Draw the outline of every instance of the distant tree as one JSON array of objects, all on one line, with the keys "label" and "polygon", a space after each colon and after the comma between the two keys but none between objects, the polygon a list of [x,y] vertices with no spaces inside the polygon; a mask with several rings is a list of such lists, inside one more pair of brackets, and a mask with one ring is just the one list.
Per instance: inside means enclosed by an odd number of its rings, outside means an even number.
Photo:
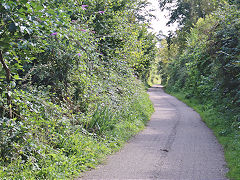
[{"label": "distant tree", "polygon": [[176,40],[176,42],[179,46],[180,52],[183,50],[186,45],[186,39],[187,35],[190,31],[193,26],[198,20],[199,18],[203,18],[205,17],[216,9],[223,0],[159,0],[159,6],[161,10],[168,10],[169,12],[169,20],[166,25],[174,24],[173,23],[177,22],[179,27],[178,36]]}]

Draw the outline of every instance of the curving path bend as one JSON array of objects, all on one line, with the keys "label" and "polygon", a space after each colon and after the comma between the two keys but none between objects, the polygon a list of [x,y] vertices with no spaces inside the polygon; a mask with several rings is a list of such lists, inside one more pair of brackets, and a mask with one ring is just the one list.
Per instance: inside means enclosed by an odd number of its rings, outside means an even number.
[{"label": "curving path bend", "polygon": [[175,98],[165,93],[161,86],[157,85],[150,88],[148,92],[155,108],[155,111],[145,130],[140,133],[129,141],[122,150],[111,156],[107,159],[106,164],[100,166],[96,169],[86,173],[81,179],[155,179],[178,180],[226,180],[225,175],[227,171],[226,165],[222,148],[218,143],[212,132],[210,130],[201,120],[199,114]]}]

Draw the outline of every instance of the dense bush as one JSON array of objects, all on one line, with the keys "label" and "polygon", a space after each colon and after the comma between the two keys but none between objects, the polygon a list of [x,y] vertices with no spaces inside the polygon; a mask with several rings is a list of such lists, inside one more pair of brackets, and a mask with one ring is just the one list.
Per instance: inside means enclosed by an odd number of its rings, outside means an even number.
[{"label": "dense bush", "polygon": [[141,81],[146,82],[150,71],[150,63],[155,57],[155,44],[154,35],[147,32],[147,25],[138,14],[145,5],[144,1],[123,0],[117,1],[112,0],[88,1],[43,1],[39,0],[31,1],[26,0],[20,1],[14,1],[2,0],[0,7],[0,58],[1,62],[0,71],[0,170],[0,178],[10,179],[14,178],[39,179],[67,178],[95,165],[107,154],[116,149],[132,135],[141,129],[149,118],[153,110]]},{"label": "dense bush", "polygon": [[239,26],[239,11],[233,6],[226,6],[218,10],[213,14],[208,16],[204,19],[200,18],[195,26],[191,31],[187,39],[187,46],[184,52],[178,56],[177,60],[171,62],[168,67],[171,74],[168,80],[168,85],[178,88],[182,88],[187,90],[190,96],[199,97],[203,102],[212,99],[213,105],[224,104],[223,112],[235,110],[230,114],[234,115],[238,115],[240,102],[239,91],[240,84],[239,79],[240,66],[239,65],[239,53],[240,49],[239,44],[239,37],[240,33]]},{"label": "dense bush", "polygon": [[202,108],[197,108],[204,114],[211,114],[209,118],[205,118],[208,125],[213,128],[225,148],[226,156],[230,169],[229,176],[234,179],[239,175],[239,158],[235,159],[232,156],[239,156],[239,146],[240,120],[240,66],[239,62],[240,46],[240,14],[238,4],[233,2],[232,5],[224,1],[224,4],[219,4],[218,8],[203,18],[198,18],[198,21],[194,24],[193,28],[189,29],[189,33],[185,33],[184,50],[178,43],[181,39],[182,32],[177,32],[175,37],[171,38],[171,44],[166,41],[162,41],[163,48],[160,49],[159,71],[167,88],[171,92],[183,92],[186,99],[197,99],[198,103],[202,104]]}]

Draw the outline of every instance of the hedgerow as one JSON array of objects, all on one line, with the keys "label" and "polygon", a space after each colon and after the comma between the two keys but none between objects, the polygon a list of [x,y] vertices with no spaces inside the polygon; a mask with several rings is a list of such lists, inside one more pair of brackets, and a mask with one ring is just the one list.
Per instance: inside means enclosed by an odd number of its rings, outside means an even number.
[{"label": "hedgerow", "polygon": [[[181,31],[177,31],[171,40],[167,39],[162,41],[163,48],[159,52],[159,72],[168,92],[176,95],[197,109],[208,126],[212,128],[220,142],[224,147],[226,160],[228,164],[229,169],[228,177],[234,179],[239,179],[240,165],[239,153],[240,121],[240,69],[239,59],[240,45],[239,41],[240,33],[240,23],[239,3],[236,1],[226,2],[228,1],[219,1],[215,9],[203,17],[193,16],[197,19],[188,30],[188,32]],[[194,8],[206,8],[204,7],[194,6]],[[184,41],[182,38],[184,34]]]},{"label": "hedgerow", "polygon": [[141,1],[124,0],[116,1],[67,1],[63,0],[57,1],[26,0],[16,1],[2,0],[0,7],[0,44],[0,58],[1,62],[0,73],[0,167],[0,179],[63,179],[78,175],[83,171],[96,165],[108,154],[118,149],[124,141],[143,128],[144,124],[149,118],[153,110],[152,106],[144,89],[143,82],[147,82],[149,75],[151,61],[155,58],[155,39],[153,34],[147,32],[147,25],[138,13],[145,4]]}]

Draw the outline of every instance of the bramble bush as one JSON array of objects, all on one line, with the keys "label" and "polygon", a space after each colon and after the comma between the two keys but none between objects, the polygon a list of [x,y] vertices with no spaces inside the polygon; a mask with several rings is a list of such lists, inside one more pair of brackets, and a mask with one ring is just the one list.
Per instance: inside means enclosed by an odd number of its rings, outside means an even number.
[{"label": "bramble bush", "polygon": [[88,1],[43,1],[39,0],[31,1],[26,0],[18,1],[2,0],[0,7],[0,59],[1,63],[0,72],[0,179],[24,178],[29,179],[64,179],[79,175],[82,171],[93,167],[101,161],[104,156],[119,148],[130,136],[142,129],[145,123],[149,119],[153,109],[141,81],[146,83],[149,76],[151,62],[155,57],[155,39],[153,34],[147,32],[147,25],[139,15],[140,9],[146,5],[144,1],[121,0],[117,1],[110,0]]}]

